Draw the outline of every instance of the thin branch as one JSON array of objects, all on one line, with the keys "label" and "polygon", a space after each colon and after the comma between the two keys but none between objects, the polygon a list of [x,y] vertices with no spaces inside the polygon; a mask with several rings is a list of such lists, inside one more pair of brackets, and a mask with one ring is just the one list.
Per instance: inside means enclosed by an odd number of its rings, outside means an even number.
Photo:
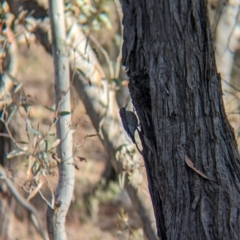
[{"label": "thin branch", "polygon": [[37,211],[33,205],[27,201],[22,196],[18,191],[12,182],[7,176],[5,169],[0,165],[0,179],[4,180],[11,192],[13,196],[26,210],[30,212],[31,215],[34,215],[37,221],[37,225],[34,225],[39,233],[42,237],[43,239],[47,240],[48,238],[45,231],[43,227],[43,224],[39,216]]},{"label": "thin branch", "polygon": [[114,73],[113,64],[110,58],[108,53],[107,52],[101,45],[97,39],[91,34],[90,33],[89,37],[91,40],[98,48],[102,53],[104,56],[108,64],[110,73],[110,78],[113,79],[114,77]]}]

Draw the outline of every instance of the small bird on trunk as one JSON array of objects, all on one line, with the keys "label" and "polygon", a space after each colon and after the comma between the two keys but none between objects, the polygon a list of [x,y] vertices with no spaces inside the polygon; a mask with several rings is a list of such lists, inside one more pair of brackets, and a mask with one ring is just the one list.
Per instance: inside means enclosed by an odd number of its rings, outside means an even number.
[{"label": "small bird on trunk", "polygon": [[125,130],[129,136],[131,138],[132,142],[136,144],[135,137],[134,135],[136,130],[137,130],[138,124],[138,120],[134,112],[126,110],[127,104],[126,106],[120,109],[120,116]]}]

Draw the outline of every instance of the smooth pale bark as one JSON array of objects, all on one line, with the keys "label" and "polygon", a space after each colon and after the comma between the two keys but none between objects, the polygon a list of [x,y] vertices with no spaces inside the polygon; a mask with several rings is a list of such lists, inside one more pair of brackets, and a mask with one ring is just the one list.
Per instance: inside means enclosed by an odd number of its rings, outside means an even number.
[{"label": "smooth pale bark", "polygon": [[239,27],[237,23],[238,16],[239,12],[239,8],[240,0],[231,0],[225,5],[223,5],[219,20],[216,28],[215,37],[215,44],[214,44],[216,48],[215,52],[216,62],[217,68],[221,76],[222,82],[223,93],[224,93],[223,97],[226,113],[229,114],[228,117],[231,124],[238,133],[239,125],[239,114],[230,115],[238,110],[239,101],[237,97],[238,93],[235,88],[240,88],[239,80],[237,77],[237,81],[232,79],[235,53],[238,47],[239,33]]},{"label": "smooth pale bark", "polygon": [[[215,51],[216,63],[218,70],[221,74],[221,78],[230,84],[232,68],[234,61],[234,57],[235,51],[238,45],[237,23],[238,10],[239,6],[239,1],[235,1],[235,3],[228,4],[222,8],[222,12],[216,28],[215,37],[215,47],[216,47]],[[229,85],[226,85],[223,81],[223,86],[227,89],[229,89]]]},{"label": "smooth pale bark", "polygon": [[[75,172],[72,147],[73,149],[72,132],[70,128],[71,124],[71,110],[70,87],[70,75],[68,55],[66,40],[65,20],[64,11],[64,2],[57,0],[50,0],[49,3],[50,7],[49,11],[50,15],[52,35],[53,42],[52,49],[54,59],[55,79],[56,107],[58,111],[57,135],[61,142],[58,148],[58,156],[62,162],[58,164],[59,176],[58,186],[57,186],[54,205],[52,210],[49,206],[48,208],[47,213],[47,227],[49,236],[51,240],[66,240],[67,238],[65,228],[65,220],[72,197],[74,188],[75,176]],[[66,114],[61,114],[65,112]]]},{"label": "smooth pale bark", "polygon": [[[221,81],[216,69],[205,0],[183,0],[179,1],[159,0],[123,0],[124,30],[123,62],[127,69],[130,80],[129,90],[141,124],[140,136],[142,141],[145,164],[147,171],[150,192],[154,208],[159,238],[166,239],[239,239],[240,231],[239,226],[240,200],[240,159],[233,133],[225,114],[222,98]],[[195,168],[189,166],[193,163]]]}]

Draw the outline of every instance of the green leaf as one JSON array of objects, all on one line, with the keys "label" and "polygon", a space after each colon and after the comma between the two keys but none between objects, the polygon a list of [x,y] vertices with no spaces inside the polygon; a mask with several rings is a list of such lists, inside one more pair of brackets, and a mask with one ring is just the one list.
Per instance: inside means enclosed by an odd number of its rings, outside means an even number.
[{"label": "green leaf", "polygon": [[112,25],[110,20],[107,14],[105,13],[101,13],[99,16],[100,21],[105,25],[107,29],[112,29]]},{"label": "green leaf", "polygon": [[81,170],[80,169],[77,165],[76,162],[74,165],[77,170]]},{"label": "green leaf", "polygon": [[126,172],[122,172],[122,173],[118,175],[119,185],[121,189],[124,189],[126,174]]},{"label": "green leaf", "polygon": [[46,106],[44,106],[46,109],[52,112],[55,112],[55,105],[54,105],[50,107]]},{"label": "green leaf", "polygon": [[23,150],[16,149],[12,151],[7,154],[7,159],[12,159],[10,158],[16,157],[22,155],[24,155],[26,152]]},{"label": "green leaf", "polygon": [[33,173],[32,169],[35,162],[35,159],[31,154],[28,159],[28,163],[27,176],[29,180],[32,176],[33,174]]},{"label": "green leaf", "polygon": [[40,190],[44,184],[45,183],[44,179],[41,179],[37,186],[37,187],[34,188],[30,193],[27,199],[27,201],[28,201],[34,197]]},{"label": "green leaf", "polygon": [[38,152],[37,154],[38,158],[45,162],[46,163],[48,163],[47,155],[46,152]]},{"label": "green leaf", "polygon": [[26,126],[27,132],[32,132],[34,135],[41,136],[41,133],[35,129],[31,126],[31,123],[29,119],[26,119]]},{"label": "green leaf", "polygon": [[80,23],[83,24],[87,22],[87,19],[86,15],[82,14],[80,14],[78,18]]},{"label": "green leaf", "polygon": [[57,134],[58,133],[49,133],[48,136],[55,137]]},{"label": "green leaf", "polygon": [[87,138],[99,136],[99,134],[89,134],[85,136]]},{"label": "green leaf", "polygon": [[23,84],[21,83],[20,83],[17,85],[16,86],[14,90],[14,93],[16,93],[22,88]]},{"label": "green leaf", "polygon": [[87,162],[86,158],[85,157],[75,156],[74,155],[74,159],[80,161],[80,162],[83,161]]},{"label": "green leaf", "polygon": [[33,146],[32,144],[33,149],[36,149],[38,142],[38,137],[36,136],[34,136],[33,141]]},{"label": "green leaf", "polygon": [[58,115],[63,116],[68,115],[72,113],[68,111],[63,111],[58,113],[60,114]]},{"label": "green leaf", "polygon": [[45,152],[49,151],[48,150],[48,142],[45,138],[44,142],[45,140]]},{"label": "green leaf", "polygon": [[122,80],[118,78],[114,78],[110,80],[116,83],[115,84],[119,87],[122,85]]},{"label": "green leaf", "polygon": [[57,147],[61,142],[61,140],[60,139],[56,139],[53,143],[50,149],[48,150],[50,150]]},{"label": "green leaf", "polygon": [[16,143],[27,145],[29,144],[29,142],[23,141],[19,141]]},{"label": "green leaf", "polygon": [[59,163],[61,163],[61,160],[56,153],[53,153],[52,155],[52,159],[53,159]]}]

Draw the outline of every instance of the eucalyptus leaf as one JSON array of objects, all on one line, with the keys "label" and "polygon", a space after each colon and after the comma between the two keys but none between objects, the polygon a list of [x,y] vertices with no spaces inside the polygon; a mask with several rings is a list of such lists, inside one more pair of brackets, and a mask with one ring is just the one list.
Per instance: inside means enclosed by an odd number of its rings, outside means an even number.
[{"label": "eucalyptus leaf", "polygon": [[49,150],[56,148],[61,142],[61,139],[56,139],[53,143],[50,149]]},{"label": "eucalyptus leaf", "polygon": [[14,149],[16,150],[13,150],[7,154],[7,159],[8,159],[22,155],[24,155],[26,152],[22,150]]},{"label": "eucalyptus leaf", "polygon": [[68,115],[72,113],[68,111],[63,111],[58,113],[60,114],[58,115],[63,116]]}]

